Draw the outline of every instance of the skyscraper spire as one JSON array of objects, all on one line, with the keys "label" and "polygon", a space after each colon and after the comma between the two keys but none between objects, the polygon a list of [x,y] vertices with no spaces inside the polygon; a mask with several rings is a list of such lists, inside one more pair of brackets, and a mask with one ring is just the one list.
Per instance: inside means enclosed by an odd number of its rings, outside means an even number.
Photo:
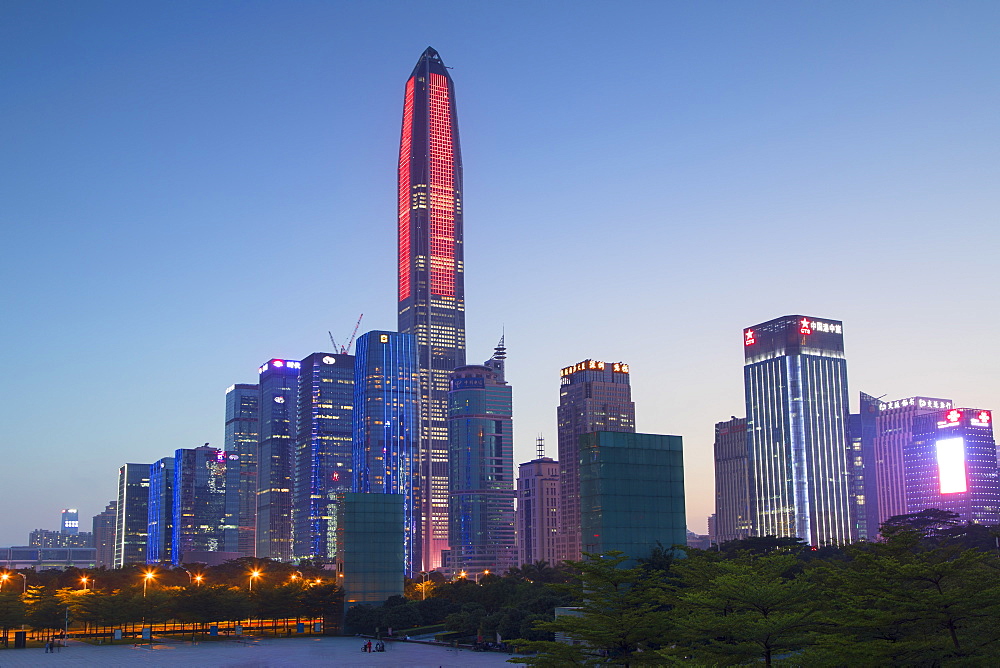
[{"label": "skyscraper spire", "polygon": [[438,53],[429,46],[422,54],[406,83],[398,171],[398,330],[416,336],[420,386],[420,443],[417,469],[421,526],[419,548],[423,556],[422,571],[441,565],[441,551],[448,547],[448,448],[447,397],[450,372],[466,363],[465,347],[462,173],[454,84]]}]

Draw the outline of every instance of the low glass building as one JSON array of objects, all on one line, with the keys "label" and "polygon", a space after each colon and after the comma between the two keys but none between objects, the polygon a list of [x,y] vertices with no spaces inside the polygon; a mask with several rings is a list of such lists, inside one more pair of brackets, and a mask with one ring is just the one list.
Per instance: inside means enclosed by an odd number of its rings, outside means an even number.
[{"label": "low glass building", "polygon": [[345,610],[360,604],[381,604],[391,596],[402,595],[404,590],[404,495],[389,493],[352,493],[337,494],[337,562],[338,584],[343,587]]},{"label": "low glass building", "polygon": [[621,551],[633,559],[647,557],[658,544],[668,547],[686,544],[686,527],[682,441],[681,436],[619,432],[594,432],[580,436],[579,461],[581,524],[581,544],[583,552],[601,554],[614,550]]}]

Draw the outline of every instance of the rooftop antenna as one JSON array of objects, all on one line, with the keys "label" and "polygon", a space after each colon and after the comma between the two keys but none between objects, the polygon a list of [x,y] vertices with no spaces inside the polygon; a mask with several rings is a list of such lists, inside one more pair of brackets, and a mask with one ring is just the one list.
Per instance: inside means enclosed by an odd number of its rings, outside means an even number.
[{"label": "rooftop antenna", "polygon": [[545,446],[543,434],[539,434],[536,440],[536,448],[537,458],[540,459],[544,458],[545,454]]}]

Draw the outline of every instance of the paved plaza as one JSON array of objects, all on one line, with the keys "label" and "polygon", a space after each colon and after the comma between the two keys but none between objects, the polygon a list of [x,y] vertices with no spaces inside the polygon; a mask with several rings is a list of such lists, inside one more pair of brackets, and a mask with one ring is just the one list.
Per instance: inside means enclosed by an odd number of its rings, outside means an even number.
[{"label": "paved plaza", "polygon": [[514,666],[505,662],[511,655],[488,652],[477,652],[405,642],[387,642],[385,653],[362,653],[362,638],[348,637],[324,637],[316,638],[268,639],[255,644],[242,644],[231,641],[203,642],[193,645],[189,642],[168,642],[139,647],[131,645],[97,646],[74,642],[57,653],[48,654],[42,649],[0,650],[0,668],[12,668],[28,666],[91,666],[103,668],[148,666],[252,668],[334,666],[338,668],[367,667],[392,668],[449,668]]}]

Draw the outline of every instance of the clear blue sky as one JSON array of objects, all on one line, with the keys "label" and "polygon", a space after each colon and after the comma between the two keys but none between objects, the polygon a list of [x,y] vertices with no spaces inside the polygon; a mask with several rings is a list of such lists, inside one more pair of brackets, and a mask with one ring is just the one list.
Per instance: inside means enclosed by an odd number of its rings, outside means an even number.
[{"label": "clear blue sky", "polygon": [[464,153],[469,360],[485,360],[505,327],[515,402],[516,458],[530,459],[537,433],[545,433],[554,456],[558,369],[589,357],[630,362],[639,431],[684,435],[690,527],[701,532],[713,507],[711,436],[714,422],[743,414],[741,328],[786,313],[844,320],[851,389],[897,398],[919,394],[953,398],[960,404],[1000,409],[997,296],[1000,10],[997,2],[168,2],[3,1],[0,5],[0,203],[4,376],[0,422],[0,545],[23,544],[32,527],[56,528],[60,508],[78,506],[84,526],[115,493],[117,466],[165,457],[179,447],[222,444],[225,387],[255,380],[257,365],[272,357],[298,358],[329,347],[327,329],[345,337],[364,311],[363,330],[395,327],[395,172],[403,83],[423,49],[431,44],[454,70]]}]

